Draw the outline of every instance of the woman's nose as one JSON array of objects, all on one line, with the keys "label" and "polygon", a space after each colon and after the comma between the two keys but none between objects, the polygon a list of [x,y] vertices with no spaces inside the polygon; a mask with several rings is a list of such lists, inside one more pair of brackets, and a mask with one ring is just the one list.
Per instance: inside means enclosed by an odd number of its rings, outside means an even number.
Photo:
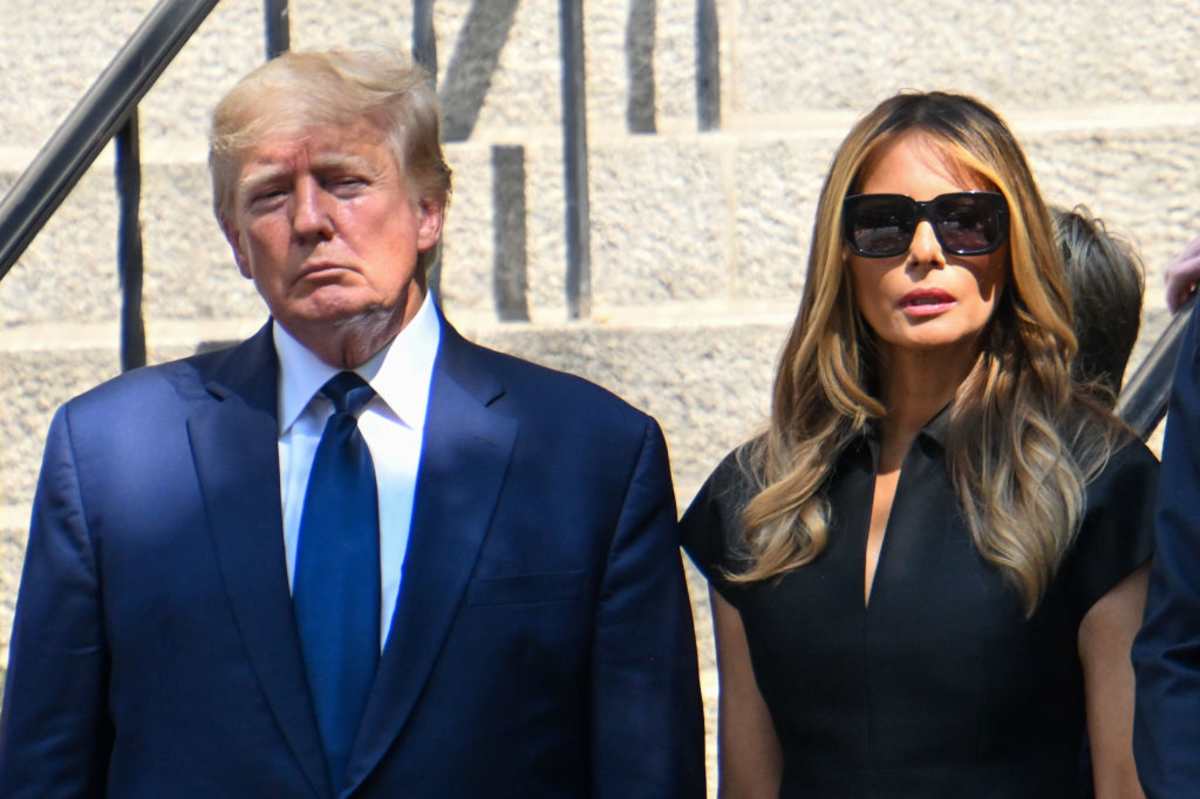
[{"label": "woman's nose", "polygon": [[934,265],[940,267],[945,266],[945,255],[930,223],[926,220],[920,220],[914,233],[910,248],[910,254],[914,262]]}]

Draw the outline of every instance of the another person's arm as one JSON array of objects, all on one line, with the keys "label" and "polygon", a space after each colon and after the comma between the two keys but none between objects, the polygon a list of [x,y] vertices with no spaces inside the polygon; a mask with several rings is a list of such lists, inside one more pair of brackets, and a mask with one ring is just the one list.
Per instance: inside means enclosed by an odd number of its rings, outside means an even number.
[{"label": "another person's arm", "polygon": [[700,702],[696,650],[689,599],[683,576],[674,498],[664,439],[657,425],[649,420],[609,552],[600,591],[592,653],[592,796],[596,799],[703,799],[705,793],[703,716]]},{"label": "another person's arm", "polygon": [[12,635],[0,731],[0,795],[9,799],[77,799],[103,796],[112,732],[106,709],[108,660],[100,597],[100,578],[80,488],[67,411],[61,409],[51,425],[38,484]]},{"label": "another person's arm", "polygon": [[1153,799],[1169,799],[1200,794],[1200,571],[1200,384],[1197,373],[1200,350],[1200,318],[1193,310],[1177,365],[1169,408],[1155,519],[1156,553],[1151,572],[1145,620],[1133,650],[1137,682],[1134,743],[1139,775],[1146,794]]},{"label": "another person's arm", "polygon": [[752,799],[777,796],[780,788],[783,761],[781,748],[770,713],[760,692],[753,671],[746,635],[739,612],[715,591],[710,589],[717,657],[719,684],[718,750],[719,754],[719,799]]},{"label": "another person's arm", "polygon": [[1130,657],[1130,650],[1144,612],[1149,566],[1142,566],[1101,597],[1089,610],[1080,625],[1078,646],[1085,680],[1088,732],[1091,751],[1096,799],[1139,799],[1144,796],[1138,781],[1132,752],[1132,737],[1134,702],[1134,675]]},{"label": "another person's arm", "polygon": [[1200,283],[1200,236],[1191,241],[1179,255],[1166,266],[1165,273],[1167,306],[1171,312],[1177,311],[1187,300],[1195,290],[1197,283]]}]

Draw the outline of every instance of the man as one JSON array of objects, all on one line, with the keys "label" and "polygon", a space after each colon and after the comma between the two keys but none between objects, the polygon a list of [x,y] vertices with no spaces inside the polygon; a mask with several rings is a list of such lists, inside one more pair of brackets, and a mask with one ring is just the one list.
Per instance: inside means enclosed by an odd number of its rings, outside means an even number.
[{"label": "man", "polygon": [[1200,791],[1200,378],[1200,306],[1195,307],[1184,333],[1170,396],[1155,521],[1156,551],[1150,578],[1145,620],[1134,646],[1133,657],[1137,681],[1134,745],[1138,774],[1146,795],[1152,799],[1196,796]]},{"label": "man", "polygon": [[425,288],[424,263],[439,242],[451,178],[439,148],[435,97],[421,74],[380,54],[288,54],[251,73],[216,107],[210,155],[216,211],[239,268],[265,299],[273,321],[238,347],[124,375],[66,404],[55,417],[47,442],[14,628],[0,739],[0,796],[13,797],[646,797],[703,796],[702,732],[691,621],[678,552],[673,499],[663,438],[654,421],[589,383],[470,345],[444,320]]}]

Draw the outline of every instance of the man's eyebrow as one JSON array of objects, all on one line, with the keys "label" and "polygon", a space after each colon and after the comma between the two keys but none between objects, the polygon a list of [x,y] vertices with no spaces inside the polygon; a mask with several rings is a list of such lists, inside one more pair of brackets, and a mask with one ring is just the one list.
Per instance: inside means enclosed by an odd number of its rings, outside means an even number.
[{"label": "man's eyebrow", "polygon": [[241,193],[248,193],[265,184],[269,184],[289,172],[289,166],[282,164],[266,164],[257,168],[253,168],[238,181],[237,190]]},{"label": "man's eyebrow", "polygon": [[[292,168],[290,164],[264,161],[257,165],[252,165],[244,176],[238,181],[237,190],[242,193],[250,193],[262,186],[289,174]],[[341,170],[368,170],[371,165],[369,160],[359,155],[340,153],[317,154],[312,158],[309,168],[315,172],[321,172]]]}]

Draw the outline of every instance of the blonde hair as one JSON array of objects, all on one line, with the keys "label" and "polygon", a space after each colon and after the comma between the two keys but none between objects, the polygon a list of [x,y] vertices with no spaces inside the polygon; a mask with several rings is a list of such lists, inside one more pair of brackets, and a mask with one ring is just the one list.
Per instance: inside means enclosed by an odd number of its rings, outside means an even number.
[{"label": "blonde hair", "polygon": [[1119,434],[1119,425],[1072,387],[1068,364],[1076,346],[1071,323],[1071,306],[1050,218],[1020,147],[1003,121],[979,101],[958,94],[902,93],[883,102],[856,124],[838,150],[820,195],[802,300],[776,372],[769,429],[743,451],[742,465],[760,487],[743,511],[750,568],[730,578],[745,582],[769,579],[811,562],[826,547],[831,509],[822,491],[842,450],[887,410],[876,394],[880,365],[872,332],[857,309],[843,250],[842,199],[858,190],[873,156],[886,144],[907,133],[923,133],[956,167],[986,182],[1005,197],[1009,208],[1008,276],[971,371],[959,387],[950,410],[946,443],[949,473],[974,542],[983,557],[1005,572],[1031,614],[1071,543],[1082,517],[1085,485],[1105,465]]},{"label": "blonde hair", "polygon": [[[244,77],[222,98],[213,111],[208,160],[212,179],[214,212],[222,224],[232,213],[236,176],[243,153],[270,136],[282,133],[298,133],[312,126],[348,127],[364,121],[383,132],[401,173],[406,177],[415,202],[430,201],[445,209],[451,193],[451,171],[445,160],[439,137],[439,108],[436,94],[427,72],[386,49],[352,51],[289,52],[267,62]],[[420,255],[422,269],[436,256],[436,247]]]}]

